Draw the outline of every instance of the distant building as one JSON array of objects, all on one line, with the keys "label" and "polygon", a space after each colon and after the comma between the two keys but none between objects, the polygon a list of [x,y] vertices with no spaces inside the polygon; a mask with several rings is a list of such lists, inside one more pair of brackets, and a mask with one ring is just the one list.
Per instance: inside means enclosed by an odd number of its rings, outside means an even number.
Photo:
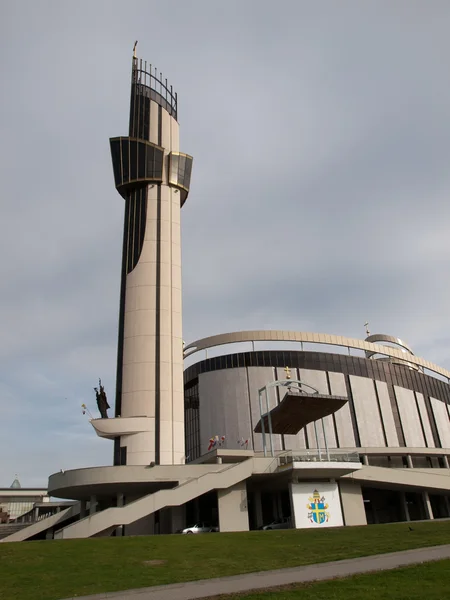
[{"label": "distant building", "polygon": [[50,501],[46,488],[22,488],[17,475],[9,488],[0,488],[0,522],[13,522],[20,517],[32,509],[35,503],[41,503]]}]

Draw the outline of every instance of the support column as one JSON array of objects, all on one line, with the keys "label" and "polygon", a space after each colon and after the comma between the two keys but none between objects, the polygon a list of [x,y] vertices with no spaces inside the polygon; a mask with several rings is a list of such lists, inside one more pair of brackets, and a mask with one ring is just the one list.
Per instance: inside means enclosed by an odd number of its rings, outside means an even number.
[{"label": "support column", "polygon": [[444,465],[444,469],[445,468],[449,469],[450,467],[448,458],[445,454],[442,458],[443,458]]},{"label": "support column", "polygon": [[281,492],[279,490],[276,495],[277,500],[278,512],[278,518],[280,518],[284,517],[283,513],[282,500]]},{"label": "support column", "polygon": [[95,514],[97,506],[97,502],[96,495],[91,495],[90,499],[89,512],[89,516],[91,516]]},{"label": "support column", "polygon": [[429,497],[429,495],[427,491],[423,491],[425,492],[422,492],[423,501],[425,510],[426,518],[427,519],[433,520],[435,518],[434,517],[431,504]]},{"label": "support column", "polygon": [[186,526],[185,505],[175,506],[171,507],[171,533],[175,533],[177,530],[182,529]]},{"label": "support column", "polygon": [[369,465],[368,456],[366,455],[362,455],[362,462],[364,466],[368,466]]},{"label": "support column", "polygon": [[339,482],[339,486],[344,523],[347,526],[367,525],[367,521],[361,487],[361,485],[355,482],[349,480],[341,479]]},{"label": "support column", "polygon": [[218,490],[218,498],[219,524],[221,532],[232,531],[249,531],[249,526],[247,496],[246,482],[244,481],[224,490]]},{"label": "support column", "polygon": [[86,517],[87,507],[87,501],[85,500],[81,500],[80,503],[80,520]]},{"label": "support column", "polygon": [[39,513],[39,509],[40,508],[36,507],[34,509],[34,521],[37,521],[38,519]]},{"label": "support column", "polygon": [[262,505],[261,492],[258,490],[254,492],[254,505],[255,523],[257,528],[258,528],[264,525],[263,518]]},{"label": "support column", "polygon": [[277,493],[275,492],[273,493],[272,494],[272,511],[274,520],[278,519],[279,517],[278,506],[277,497]]},{"label": "support column", "polygon": [[409,522],[411,520],[410,517],[409,510],[406,499],[406,495],[405,492],[399,492],[400,494],[401,507],[405,521]]},{"label": "support column", "polygon": [[[195,521],[196,523],[200,521],[200,514],[199,501],[198,497],[194,499],[194,509]],[[190,525],[189,523],[188,525]]]},{"label": "support column", "polygon": [[446,507],[447,517],[450,517],[450,498],[449,496],[445,496],[443,497],[445,506]]},{"label": "support column", "polygon": [[413,466],[412,457],[410,455],[406,455],[407,463],[408,468],[413,468]]},{"label": "support column", "polygon": [[[120,508],[124,506],[124,494],[122,493],[118,493],[117,495],[116,504],[118,508]],[[125,534],[123,525],[120,525],[120,526],[116,528],[115,533],[116,537],[121,537]]]}]

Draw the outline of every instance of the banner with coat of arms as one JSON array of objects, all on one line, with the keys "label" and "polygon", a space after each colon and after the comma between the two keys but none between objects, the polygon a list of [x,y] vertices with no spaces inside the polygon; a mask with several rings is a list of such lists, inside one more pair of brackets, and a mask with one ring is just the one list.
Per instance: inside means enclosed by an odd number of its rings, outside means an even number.
[{"label": "banner with coat of arms", "polygon": [[323,528],[343,525],[343,521],[341,504],[337,482],[305,482],[291,483],[292,502],[293,512],[292,518],[296,528],[305,528],[318,527]]},{"label": "banner with coat of arms", "polygon": [[326,502],[324,496],[321,496],[317,489],[315,489],[312,496],[308,498],[309,502],[306,506],[309,511],[308,514],[308,518],[311,523],[315,523],[319,525],[329,521],[330,513],[326,510],[330,507]]}]

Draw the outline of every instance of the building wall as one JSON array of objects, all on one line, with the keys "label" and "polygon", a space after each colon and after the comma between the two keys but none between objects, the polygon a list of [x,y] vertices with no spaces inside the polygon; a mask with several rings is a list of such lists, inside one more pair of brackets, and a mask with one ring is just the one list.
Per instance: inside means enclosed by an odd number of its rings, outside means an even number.
[{"label": "building wall", "polygon": [[[249,449],[262,450],[262,435],[253,432],[260,417],[259,390],[271,382],[285,378],[284,365],[290,365],[292,376],[314,387],[321,393],[348,396],[348,403],[333,415],[323,419],[329,448],[350,448],[354,447],[385,448],[411,447],[416,448],[450,448],[450,422],[449,418],[450,386],[442,381],[399,365],[378,364],[374,360],[338,355],[338,360],[332,361],[327,354],[303,352],[275,352],[267,351],[222,356],[196,363],[185,371],[186,386],[196,382],[198,410],[196,415],[199,431],[199,447],[194,458],[207,451],[209,440],[212,436],[225,436],[225,447],[238,448],[240,439],[248,440]],[[313,449],[317,447],[314,428],[311,424],[296,435],[273,435],[274,450],[291,450]],[[269,388],[269,409],[273,408],[283,397],[285,391],[281,388]],[[322,427],[318,425],[319,446],[324,447]],[[263,394],[263,413],[267,411],[265,398]]]}]

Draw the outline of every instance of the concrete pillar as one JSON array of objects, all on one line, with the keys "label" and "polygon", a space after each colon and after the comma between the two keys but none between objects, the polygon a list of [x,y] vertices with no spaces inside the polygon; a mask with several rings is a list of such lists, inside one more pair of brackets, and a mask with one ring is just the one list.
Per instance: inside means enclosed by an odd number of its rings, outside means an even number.
[{"label": "concrete pillar", "polygon": [[443,497],[445,506],[446,507],[447,517],[450,517],[450,498],[449,496],[445,496]]},{"label": "concrete pillar", "polygon": [[89,510],[89,514],[91,517],[94,513],[95,515],[97,504],[97,500],[95,495],[91,495],[90,500]]},{"label": "concrete pillar", "polygon": [[173,506],[171,509],[171,533],[175,533],[177,530],[182,529],[186,526],[185,505],[179,506]]},{"label": "concrete pillar", "polygon": [[362,492],[360,484],[349,480],[341,479],[339,482],[340,495],[344,522],[346,526],[366,525],[367,521],[366,516]]},{"label": "concrete pillar", "polygon": [[280,518],[284,517],[283,513],[282,500],[281,492],[277,492],[276,496],[277,500],[278,512],[278,517]]},{"label": "concrete pillar", "polygon": [[222,462],[222,457],[218,456],[216,458],[216,464],[222,464],[223,460]]},{"label": "concrete pillar", "polygon": [[38,519],[39,513],[39,509],[40,508],[36,507],[34,509],[34,521],[37,521]]},{"label": "concrete pillar", "polygon": [[243,481],[230,488],[223,490],[218,490],[219,527],[221,532],[232,531],[249,531],[249,526],[246,483],[247,482]]},{"label": "concrete pillar", "polygon": [[368,466],[369,465],[368,456],[366,455],[362,455],[362,464],[366,466]]},{"label": "concrete pillar", "polygon": [[406,455],[407,463],[408,468],[413,468],[413,466],[412,457],[410,455]]},{"label": "concrete pillar", "polygon": [[[194,510],[195,520],[196,522],[200,521],[200,515],[199,500],[200,499],[196,498],[194,500]],[[190,525],[189,523],[188,525]]]},{"label": "concrete pillar", "polygon": [[423,491],[422,494],[425,511],[426,519],[434,520],[434,517],[431,504],[429,497],[429,495],[427,491]]},{"label": "concrete pillar", "polygon": [[255,523],[257,528],[262,527],[260,526],[264,525],[263,519],[262,504],[261,493],[258,489],[254,493],[254,505]]},{"label": "concrete pillar", "polygon": [[274,519],[278,519],[279,517],[278,509],[277,494],[275,491],[273,494],[272,492],[272,507],[273,517]]},{"label": "concrete pillar", "polygon": [[87,502],[86,500],[82,500],[81,502],[80,500],[80,520],[86,517],[87,507]]},{"label": "concrete pillar", "polygon": [[401,507],[404,519],[408,522],[411,520],[410,517],[409,510],[406,499],[406,495],[405,492],[399,492],[400,495]]},{"label": "concrete pillar", "polygon": [[[122,493],[118,493],[116,499],[116,504],[118,508],[120,508],[124,506],[124,494]],[[123,525],[120,525],[120,526],[116,528],[115,533],[116,537],[121,537],[125,534]]]},{"label": "concrete pillar", "polygon": [[443,458],[444,465],[444,469],[445,468],[449,469],[450,467],[448,458],[445,454],[442,458]]}]

